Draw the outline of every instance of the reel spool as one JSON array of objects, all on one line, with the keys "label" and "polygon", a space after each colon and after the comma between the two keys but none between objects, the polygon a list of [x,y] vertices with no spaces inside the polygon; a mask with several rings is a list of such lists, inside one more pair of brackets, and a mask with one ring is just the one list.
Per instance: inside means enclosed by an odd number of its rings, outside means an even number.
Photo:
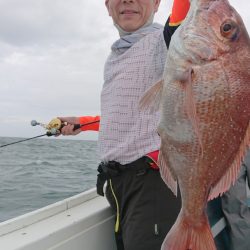
[{"label": "reel spool", "polygon": [[60,119],[56,118],[53,119],[47,124],[40,123],[35,120],[33,120],[31,121],[31,125],[34,126],[40,125],[41,126],[47,130],[48,135],[55,135],[60,133],[60,129],[61,129],[63,125]]},{"label": "reel spool", "polygon": [[50,123],[46,125],[46,129],[48,130],[57,129],[55,130],[60,130],[62,126],[62,123],[60,119],[56,118],[53,119],[49,122]]}]

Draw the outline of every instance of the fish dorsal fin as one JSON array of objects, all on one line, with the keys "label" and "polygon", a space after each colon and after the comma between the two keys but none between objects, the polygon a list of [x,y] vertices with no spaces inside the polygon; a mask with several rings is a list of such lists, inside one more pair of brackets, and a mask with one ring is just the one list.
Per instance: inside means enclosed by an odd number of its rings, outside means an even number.
[{"label": "fish dorsal fin", "polygon": [[167,159],[165,155],[164,157],[162,151],[163,153],[162,146],[161,149],[159,153],[158,160],[158,165],[160,169],[161,176],[163,180],[170,189],[174,194],[176,197],[177,195],[177,183],[176,179],[171,172],[169,168],[169,164],[167,163]]},{"label": "fish dorsal fin", "polygon": [[149,110],[151,114],[152,113],[159,110],[161,98],[163,88],[164,80],[162,79],[157,82],[150,88],[147,90],[140,100],[139,105],[139,109],[142,110]]},{"label": "fish dorsal fin", "polygon": [[250,124],[249,122],[245,137],[241,144],[236,156],[233,162],[226,172],[220,180],[210,191],[209,195],[208,200],[211,200],[217,197],[227,191],[237,178],[240,170],[242,161],[247,151],[247,148],[250,147]]}]

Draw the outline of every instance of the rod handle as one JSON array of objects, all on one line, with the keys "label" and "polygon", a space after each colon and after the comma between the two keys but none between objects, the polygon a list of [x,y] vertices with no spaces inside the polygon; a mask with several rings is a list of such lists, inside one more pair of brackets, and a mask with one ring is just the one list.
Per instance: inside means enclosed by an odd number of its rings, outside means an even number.
[{"label": "rod handle", "polygon": [[81,124],[75,124],[73,129],[74,131],[82,127]]}]

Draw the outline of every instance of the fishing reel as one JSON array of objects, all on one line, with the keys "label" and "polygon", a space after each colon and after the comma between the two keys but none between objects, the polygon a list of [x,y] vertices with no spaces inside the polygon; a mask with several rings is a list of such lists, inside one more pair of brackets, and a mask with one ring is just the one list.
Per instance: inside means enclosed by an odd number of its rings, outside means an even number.
[{"label": "fishing reel", "polygon": [[34,126],[40,125],[41,126],[45,129],[47,130],[47,135],[50,136],[55,135],[59,135],[60,133],[60,129],[65,125],[67,125],[61,122],[63,121],[59,120],[61,119],[55,118],[53,119],[47,124],[40,123],[35,120],[33,120],[31,121],[31,125]]},{"label": "fishing reel", "polygon": [[38,138],[45,136],[59,135],[60,134],[60,130],[65,124],[62,123],[60,119],[57,118],[50,120],[49,124],[45,124],[37,122],[36,120],[32,120],[31,123],[32,126],[35,126],[39,125],[46,129],[48,131],[44,134],[40,135],[25,139],[24,139],[17,141],[2,145],[0,145],[0,149],[1,148],[11,145],[16,144],[18,143],[27,141]]},{"label": "fishing reel", "polygon": [[[63,122],[59,119],[58,118],[54,118],[47,124],[40,123],[35,120],[33,120],[31,121],[31,125],[34,126],[40,125],[41,126],[45,129],[47,130],[47,136],[58,135],[61,133],[61,129],[68,124],[67,122]],[[100,120],[84,124],[74,124],[73,130],[76,130],[82,127],[83,126],[88,125],[90,124],[100,122],[98,121]]]}]

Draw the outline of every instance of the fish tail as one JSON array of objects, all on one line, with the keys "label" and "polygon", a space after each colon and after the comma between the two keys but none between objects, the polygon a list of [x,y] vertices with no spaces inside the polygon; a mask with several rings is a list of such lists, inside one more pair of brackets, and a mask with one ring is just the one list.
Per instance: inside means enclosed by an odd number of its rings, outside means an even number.
[{"label": "fish tail", "polygon": [[202,218],[202,222],[197,225],[193,225],[189,223],[187,223],[187,219],[180,213],[175,223],[167,235],[161,247],[161,250],[216,250],[216,248],[211,230],[207,218],[204,214],[204,218]]}]

